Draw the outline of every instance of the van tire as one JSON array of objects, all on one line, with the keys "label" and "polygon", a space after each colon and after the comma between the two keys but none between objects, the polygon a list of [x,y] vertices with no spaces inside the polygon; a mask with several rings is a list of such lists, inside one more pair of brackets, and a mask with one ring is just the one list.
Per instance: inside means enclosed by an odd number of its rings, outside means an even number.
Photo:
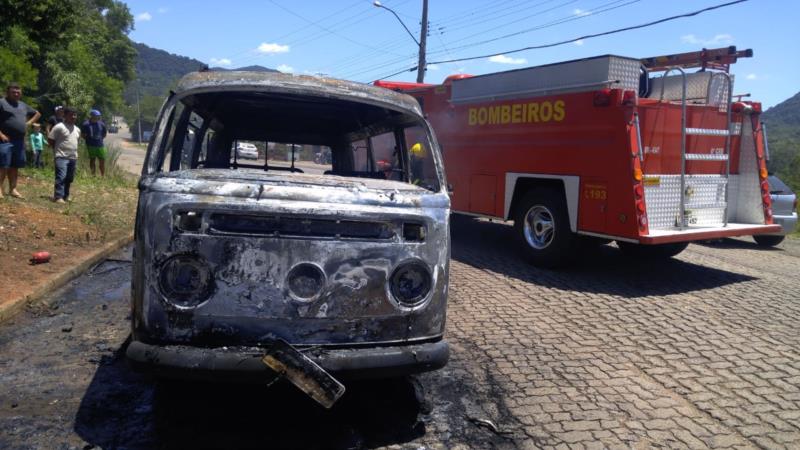
[{"label": "van tire", "polygon": [[524,255],[533,265],[546,268],[553,268],[562,267],[572,261],[575,256],[578,242],[577,235],[570,230],[569,218],[563,194],[558,190],[550,188],[539,188],[526,193],[517,206],[514,221],[515,234]]},{"label": "van tire", "polygon": [[773,247],[779,244],[784,240],[785,236],[781,235],[754,235],[753,238],[757,245],[763,247]]},{"label": "van tire", "polygon": [[664,244],[646,245],[617,241],[617,244],[621,251],[627,255],[637,258],[650,259],[663,259],[670,258],[677,255],[687,248],[690,243],[687,242],[668,243]]}]

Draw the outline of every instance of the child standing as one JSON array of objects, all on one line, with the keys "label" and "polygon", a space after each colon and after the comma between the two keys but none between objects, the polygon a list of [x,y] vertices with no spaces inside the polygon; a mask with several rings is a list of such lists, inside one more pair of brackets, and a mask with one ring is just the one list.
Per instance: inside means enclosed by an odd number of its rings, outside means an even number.
[{"label": "child standing", "polygon": [[35,168],[44,168],[44,163],[42,159],[42,154],[44,143],[44,136],[41,131],[41,127],[39,123],[34,123],[32,131],[30,135],[30,140],[31,146],[33,153],[34,158],[33,164]]}]

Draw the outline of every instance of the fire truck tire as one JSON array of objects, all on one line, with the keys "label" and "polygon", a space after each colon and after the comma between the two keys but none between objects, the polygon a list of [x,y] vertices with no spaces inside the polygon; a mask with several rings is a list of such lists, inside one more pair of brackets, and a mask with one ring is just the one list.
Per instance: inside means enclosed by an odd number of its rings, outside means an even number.
[{"label": "fire truck tire", "polygon": [[685,242],[672,243],[652,245],[644,245],[618,241],[616,242],[622,252],[633,257],[649,259],[666,259],[677,255],[687,248],[689,243]]},{"label": "fire truck tire", "polygon": [[536,189],[523,196],[514,219],[515,232],[525,257],[535,266],[554,268],[564,266],[575,257],[578,240],[578,236],[571,231],[569,224],[569,218],[563,194],[555,189]]},{"label": "fire truck tire", "polygon": [[785,236],[779,235],[754,235],[753,238],[757,245],[764,247],[772,247],[777,245],[784,240]]}]

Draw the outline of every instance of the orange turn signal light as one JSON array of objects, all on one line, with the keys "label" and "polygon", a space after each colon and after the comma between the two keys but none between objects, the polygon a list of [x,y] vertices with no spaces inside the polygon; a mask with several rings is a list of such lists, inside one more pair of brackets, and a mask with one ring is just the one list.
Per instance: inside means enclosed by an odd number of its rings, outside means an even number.
[{"label": "orange turn signal light", "polygon": [[641,181],[643,178],[643,174],[641,169],[639,168],[635,168],[633,174],[634,179],[637,181]]},{"label": "orange turn signal light", "polygon": [[760,171],[760,176],[762,179],[766,179],[768,176],[768,172],[766,168],[761,168]]}]

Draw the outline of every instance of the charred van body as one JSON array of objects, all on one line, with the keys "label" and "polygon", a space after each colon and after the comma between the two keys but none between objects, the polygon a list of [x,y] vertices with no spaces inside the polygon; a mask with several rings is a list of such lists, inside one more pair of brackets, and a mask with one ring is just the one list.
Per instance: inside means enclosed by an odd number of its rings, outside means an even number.
[{"label": "charred van body", "polygon": [[[446,363],[449,350],[444,339],[449,253],[449,201],[438,146],[413,97],[370,86],[336,80],[271,73],[200,72],[187,75],[161,109],[142,174],[136,224],[132,308],[133,339],[126,355],[137,366],[161,371],[217,378],[223,374],[261,376],[271,371],[261,359],[279,341],[327,371],[357,377],[392,375],[437,369]],[[257,146],[259,158],[242,163],[234,150],[241,141]],[[314,160],[319,151],[331,152],[331,161]]]}]

